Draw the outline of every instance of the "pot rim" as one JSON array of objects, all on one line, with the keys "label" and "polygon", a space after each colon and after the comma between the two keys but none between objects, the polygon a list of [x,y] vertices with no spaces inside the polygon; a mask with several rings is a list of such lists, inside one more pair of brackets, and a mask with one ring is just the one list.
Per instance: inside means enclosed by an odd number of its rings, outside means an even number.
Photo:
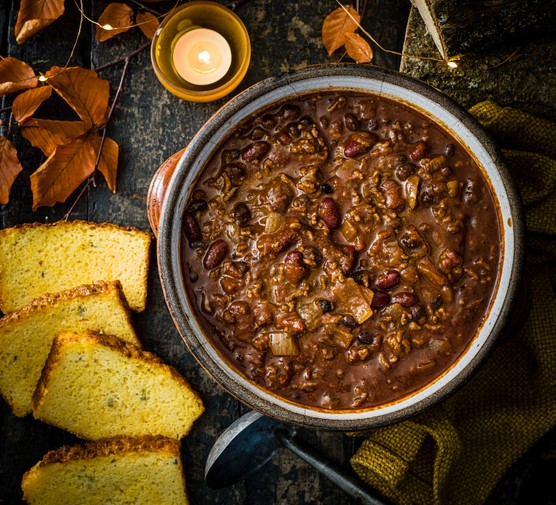
[{"label": "pot rim", "polygon": [[[159,271],[164,294],[170,313],[183,340],[196,359],[211,376],[231,394],[255,410],[285,422],[311,428],[354,431],[377,427],[410,417],[439,402],[468,380],[491,351],[498,337],[504,332],[519,297],[524,265],[524,223],[519,195],[496,143],[469,113],[450,98],[426,84],[392,70],[354,64],[325,64],[307,67],[261,81],[230,100],[211,117],[189,143],[169,183],[161,213],[158,242]],[[488,180],[498,205],[502,240],[500,274],[487,318],[467,348],[445,372],[424,387],[394,402],[368,409],[332,411],[307,407],[287,401],[254,384],[229,366],[206,339],[189,302],[182,278],[180,255],[182,218],[190,190],[209,157],[227,137],[226,133],[242,120],[274,102],[300,94],[336,90],[347,90],[367,92],[401,100],[441,124],[474,155],[479,166]]]}]

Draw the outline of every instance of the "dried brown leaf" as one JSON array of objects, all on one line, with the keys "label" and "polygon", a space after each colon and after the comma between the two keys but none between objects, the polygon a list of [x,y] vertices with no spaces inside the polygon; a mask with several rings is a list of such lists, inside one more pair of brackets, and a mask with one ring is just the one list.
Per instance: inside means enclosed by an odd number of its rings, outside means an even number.
[{"label": "dried brown leaf", "polygon": [[36,148],[40,149],[46,156],[50,156],[59,145],[66,144],[75,138],[85,134],[89,131],[91,127],[88,123],[81,121],[62,121],[30,118],[25,121],[21,128],[21,135],[25,138]]},{"label": "dried brown leaf", "polygon": [[[118,34],[129,30],[133,25],[132,19],[133,9],[127,5],[122,3],[109,3],[100,16],[98,22],[100,26],[97,25],[96,30],[96,40],[99,42],[103,42],[113,37]],[[101,27],[109,24],[112,28],[108,31]]]},{"label": "dried brown leaf", "polygon": [[137,14],[136,20],[139,27],[145,36],[150,40],[152,40],[159,25],[158,19],[152,14],[147,12]]},{"label": "dried brown leaf", "polygon": [[97,128],[102,126],[107,122],[108,111],[109,85],[108,81],[98,77],[95,71],[86,69],[79,67],[70,67],[65,69],[58,67],[54,67],[45,74],[49,83],[57,92],[76,112],[82,120]]},{"label": "dried brown leaf", "polygon": [[85,179],[93,172],[96,160],[94,145],[90,135],[84,135],[74,139],[67,144],[58,146],[45,162],[30,177],[33,196],[33,211],[42,206],[51,206],[59,202],[64,202]]},{"label": "dried brown leaf", "polygon": [[49,86],[42,86],[37,88],[28,90],[18,95],[14,100],[12,110],[15,119],[20,125],[28,118],[32,116],[41,104],[51,96],[52,92],[52,88]]},{"label": "dried brown leaf", "polygon": [[16,42],[20,44],[49,25],[64,13],[64,0],[21,0],[20,8],[18,14],[15,27]]},{"label": "dried brown leaf", "polygon": [[18,174],[22,171],[22,167],[18,159],[16,150],[12,143],[4,136],[0,136],[0,204],[7,204],[9,201],[10,189]]},{"label": "dried brown leaf", "polygon": [[330,57],[334,52],[345,44],[347,33],[353,33],[358,27],[360,21],[360,17],[356,10],[351,5],[346,5],[345,8],[339,7],[327,16],[324,21],[322,28],[322,38],[324,46]]},{"label": "dried brown leaf", "polygon": [[[116,192],[116,183],[118,164],[119,147],[117,143],[109,137],[106,137],[103,147],[101,157],[99,162],[98,169],[102,174],[106,180],[109,188],[112,192]],[[100,147],[101,139],[99,135],[91,136],[91,141],[94,147],[95,153],[95,161],[98,156],[98,152]]]},{"label": "dried brown leaf", "polygon": [[0,96],[19,91],[36,87],[38,83],[38,79],[33,70],[27,63],[12,57],[6,57],[0,61]]},{"label": "dried brown leaf", "polygon": [[348,56],[358,63],[367,63],[372,61],[373,57],[373,53],[372,49],[368,43],[364,38],[359,35],[355,33],[347,33],[346,36],[345,46]]}]

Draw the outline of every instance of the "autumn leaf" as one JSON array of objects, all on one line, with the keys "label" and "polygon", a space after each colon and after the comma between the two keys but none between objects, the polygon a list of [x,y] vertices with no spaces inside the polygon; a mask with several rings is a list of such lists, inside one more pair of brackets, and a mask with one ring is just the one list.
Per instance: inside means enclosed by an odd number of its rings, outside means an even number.
[{"label": "autumn leaf", "polygon": [[[98,169],[102,174],[107,182],[108,187],[112,192],[116,192],[116,180],[118,164],[119,147],[117,143],[108,137],[105,137],[105,141],[103,147],[101,157],[99,162]],[[100,147],[101,139],[98,134],[91,137],[91,142],[95,151],[95,163]]]},{"label": "autumn leaf", "polygon": [[373,52],[368,42],[359,35],[355,33],[347,33],[346,35],[345,48],[349,57],[358,63],[364,63],[371,62],[373,58]]},{"label": "autumn leaf", "polygon": [[16,150],[12,143],[4,136],[0,136],[0,204],[7,204],[9,201],[10,189],[18,174],[22,171],[22,167],[18,159]]},{"label": "autumn leaf", "polygon": [[49,25],[64,13],[64,0],[21,0],[20,8],[18,14],[15,27],[16,43],[21,44],[26,40]]},{"label": "autumn leaf", "polygon": [[345,44],[347,33],[353,33],[358,27],[360,16],[353,7],[349,6],[339,7],[327,16],[324,21],[322,28],[322,38],[324,46],[330,57],[334,52]]},{"label": "autumn leaf", "polygon": [[[118,34],[126,31],[133,26],[132,17],[133,13],[133,9],[127,5],[122,3],[109,3],[101,15],[100,15],[96,29],[96,40],[99,42],[103,42],[113,37]],[[101,27],[106,25],[110,25],[111,29],[107,30]]]},{"label": "autumn leaf", "polygon": [[146,12],[137,14],[136,20],[139,27],[145,36],[150,40],[152,40],[159,25],[159,21],[153,14]]},{"label": "autumn leaf", "polygon": [[27,63],[12,57],[6,57],[0,61],[0,96],[36,87],[38,83],[38,79],[33,70]]},{"label": "autumn leaf", "polygon": [[49,86],[42,86],[38,88],[28,90],[18,95],[14,100],[12,110],[15,120],[21,125],[27,118],[31,117],[42,103],[52,95],[52,88]]},{"label": "autumn leaf", "polygon": [[45,75],[49,83],[57,92],[76,112],[82,120],[97,128],[102,126],[107,122],[109,91],[109,82],[98,77],[95,71],[86,69],[79,67],[70,67],[65,69],[58,67],[53,67]]},{"label": "autumn leaf", "polygon": [[51,206],[59,202],[64,202],[74,191],[94,170],[96,159],[94,146],[95,142],[90,135],[84,135],[74,139],[67,144],[58,146],[45,162],[30,177],[33,196],[33,211],[42,206]]},{"label": "autumn leaf", "polygon": [[46,156],[50,156],[59,145],[67,144],[71,140],[88,132],[91,128],[90,124],[80,121],[63,121],[32,118],[28,118],[21,127],[21,135],[31,143],[33,147],[40,149]]}]

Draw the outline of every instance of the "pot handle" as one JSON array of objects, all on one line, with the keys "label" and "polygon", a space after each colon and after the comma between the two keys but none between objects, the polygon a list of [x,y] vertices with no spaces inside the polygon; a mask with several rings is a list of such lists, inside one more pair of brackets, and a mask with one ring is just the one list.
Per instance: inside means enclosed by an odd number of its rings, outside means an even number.
[{"label": "pot handle", "polygon": [[166,194],[167,187],[170,180],[185,149],[185,148],[173,154],[162,163],[153,177],[150,184],[146,199],[147,215],[153,233],[158,239],[158,230],[162,208]]}]

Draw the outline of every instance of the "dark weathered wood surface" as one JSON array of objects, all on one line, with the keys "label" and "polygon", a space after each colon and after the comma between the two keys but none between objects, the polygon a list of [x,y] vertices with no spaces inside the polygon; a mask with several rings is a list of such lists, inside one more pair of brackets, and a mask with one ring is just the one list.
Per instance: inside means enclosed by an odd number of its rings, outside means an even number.
[{"label": "dark weathered wood surface", "polygon": [[[246,409],[213,382],[188,353],[169,316],[161,291],[156,262],[152,257],[148,309],[134,318],[139,333],[146,347],[180,370],[201,394],[207,409],[183,444],[188,490],[192,505],[354,504],[341,491],[288,451],[282,449],[272,461],[246,481],[224,490],[210,490],[203,481],[205,459],[216,437]],[[230,97],[208,104],[189,103],[174,97],[159,84],[152,71],[148,52],[144,51],[131,62],[122,93],[107,133],[120,144],[120,155],[117,194],[111,194],[100,176],[95,177],[75,206],[70,218],[112,222],[148,230],[145,200],[149,184],[158,166],[169,156],[186,145],[203,123]],[[320,38],[322,20],[338,5],[334,0],[252,0],[236,9],[250,33],[253,51],[252,60],[247,76],[233,95],[262,79],[293,68],[338,59],[326,57]],[[23,473],[40,460],[46,451],[76,441],[75,437],[27,417],[15,418],[0,399],[0,505],[21,504],[20,481]],[[73,1],[66,0],[66,14],[47,29],[19,47],[15,42],[13,33],[19,0],[0,2],[0,54],[13,56],[28,62],[38,71],[46,71],[53,65],[64,65],[76,35],[79,17]],[[25,222],[53,222],[61,219],[76,200],[77,192],[66,203],[32,212],[29,176],[43,161],[42,155],[21,138],[16,127],[8,128],[10,116],[8,112],[2,114],[2,133],[8,134],[19,149],[24,170],[12,190],[10,205],[0,206],[0,226],[6,227]],[[409,8],[408,0],[368,0],[364,26],[385,48],[401,50]],[[147,41],[137,28],[101,44],[94,41],[94,27],[86,22],[71,64],[95,68],[132,52]],[[532,482],[547,470],[537,470],[536,458],[517,464],[488,505],[530,503],[524,483]],[[349,458],[357,444],[357,440],[337,433],[303,431],[302,436],[332,459],[349,469]],[[400,61],[397,56],[376,50],[375,64],[397,70]],[[118,64],[102,72],[101,77],[109,79],[113,98],[124,64]],[[96,19],[109,0],[86,2],[87,14]],[[41,108],[41,115],[52,117],[62,114],[56,105]],[[163,12],[176,2],[168,1],[148,5]],[[0,107],[10,106],[12,99],[6,98]],[[544,454],[542,445],[535,454]]]},{"label": "dark weathered wood surface", "polygon": [[[179,369],[202,395],[207,410],[183,443],[184,458],[189,495],[192,504],[260,505],[310,503],[332,505],[352,503],[343,493],[294,455],[283,449],[267,466],[245,482],[224,490],[215,491],[206,487],[203,480],[205,459],[217,436],[244,411],[244,407],[222,390],[197,364],[186,350],[167,311],[159,282],[156,261],[153,256],[151,267],[148,307],[144,313],[135,316],[136,326],[145,346]],[[159,84],[151,68],[148,50],[131,61],[123,91],[109,126],[108,134],[120,144],[120,153],[117,194],[111,194],[101,176],[95,176],[96,187],[89,185],[73,211],[70,218],[108,221],[149,230],[145,201],[149,184],[158,166],[169,156],[186,145],[203,123],[231,96],[213,103],[202,104],[185,102],[170,94]],[[247,76],[233,95],[260,80],[300,66],[336,60],[340,55],[328,59],[320,38],[322,22],[327,14],[338,6],[334,0],[319,1],[253,0],[238,7],[236,11],[247,26],[252,41],[252,60]],[[33,420],[31,416],[16,419],[0,399],[0,504],[21,504],[20,482],[23,473],[40,460],[46,451],[76,440],[71,435]],[[66,14],[48,28],[20,46],[15,43],[13,31],[20,1],[0,2],[0,54],[13,56],[30,63],[36,71],[46,71],[53,65],[63,66],[71,50],[77,30],[79,17],[74,1],[66,0]],[[29,176],[44,160],[41,154],[22,139],[16,127],[12,127],[10,137],[20,150],[20,158],[24,168],[12,190],[10,204],[0,207],[0,226],[6,227],[25,222],[53,222],[61,219],[76,200],[77,191],[66,203],[32,212]],[[94,41],[94,27],[86,21],[71,64],[95,68],[132,52],[147,41],[137,28],[101,44]],[[409,5],[406,0],[370,0],[363,25],[387,47],[401,49]],[[302,436],[347,469],[356,441],[339,433],[304,432]],[[111,82],[111,98],[115,93],[124,65],[120,63],[99,74]],[[85,2],[88,15],[95,20],[109,1]],[[375,63],[397,69],[400,60],[394,55],[377,54]],[[61,117],[56,105],[40,109],[44,117]],[[175,1],[147,4],[162,11],[168,10]],[[2,113],[3,133],[8,134],[9,112]],[[1,107],[10,105],[12,100],[8,96]]]}]

